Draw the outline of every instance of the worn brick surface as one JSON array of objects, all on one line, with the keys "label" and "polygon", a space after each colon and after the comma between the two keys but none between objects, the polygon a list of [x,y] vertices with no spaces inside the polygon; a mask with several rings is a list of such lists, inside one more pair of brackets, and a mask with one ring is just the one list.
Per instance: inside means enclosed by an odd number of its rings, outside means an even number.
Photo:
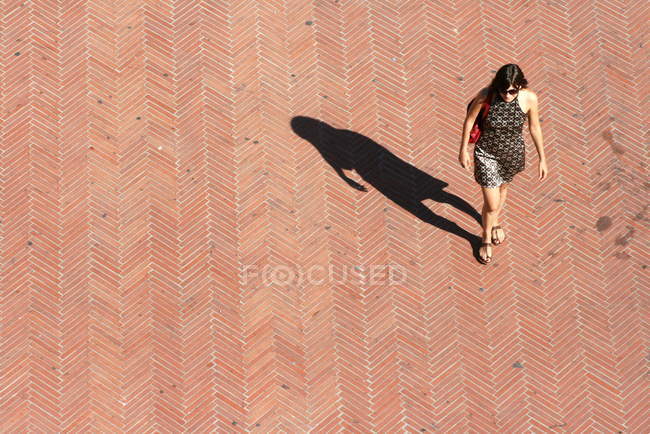
[{"label": "worn brick surface", "polygon": [[[1,2],[0,176],[0,432],[647,432],[648,426],[648,130],[648,3],[641,1],[614,1],[226,0],[5,0]],[[550,177],[539,182],[535,146],[526,128],[526,168],[512,183],[500,221],[508,236],[487,267],[476,261],[482,197],[471,173],[461,168],[457,158],[466,104],[504,63],[519,63],[537,96]]]}]

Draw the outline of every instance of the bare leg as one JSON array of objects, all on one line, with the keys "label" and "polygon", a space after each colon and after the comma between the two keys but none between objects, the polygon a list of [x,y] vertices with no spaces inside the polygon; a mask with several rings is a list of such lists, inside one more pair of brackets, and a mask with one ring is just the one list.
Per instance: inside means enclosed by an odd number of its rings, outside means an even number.
[{"label": "bare leg", "polygon": [[[498,187],[490,188],[482,187],[484,202],[482,212],[483,225],[482,242],[486,242],[491,243],[491,230],[498,218],[499,205],[500,201],[500,190]],[[492,254],[491,245],[480,247],[479,255],[484,259]]]},{"label": "bare leg", "polygon": [[500,215],[501,212],[505,204],[508,189],[509,183],[504,183],[499,186],[500,192],[499,211],[498,209]]},{"label": "bare leg", "polygon": [[[494,225],[499,225],[499,217],[503,210],[505,204],[508,188],[509,183],[504,183],[499,186],[500,194],[499,206],[496,219]],[[500,228],[495,231],[495,236],[500,243],[505,237],[505,233],[503,229]]]}]

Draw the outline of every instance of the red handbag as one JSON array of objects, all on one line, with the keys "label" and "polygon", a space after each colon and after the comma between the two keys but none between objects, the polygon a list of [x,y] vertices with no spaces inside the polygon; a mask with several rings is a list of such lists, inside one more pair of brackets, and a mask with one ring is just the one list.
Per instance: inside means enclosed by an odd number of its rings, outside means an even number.
[{"label": "red handbag", "polygon": [[[476,143],[480,136],[483,125],[483,122],[487,115],[489,111],[490,103],[492,94],[491,89],[488,93],[487,100],[483,105],[480,112],[475,121],[470,132],[470,135],[468,143]],[[467,110],[468,113],[473,100],[468,103]]]}]

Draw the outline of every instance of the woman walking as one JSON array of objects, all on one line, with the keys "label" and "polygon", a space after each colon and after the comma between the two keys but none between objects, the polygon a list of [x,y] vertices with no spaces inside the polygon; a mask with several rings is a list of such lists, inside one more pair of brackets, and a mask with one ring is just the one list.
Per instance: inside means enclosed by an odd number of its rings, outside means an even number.
[{"label": "woman walking", "polygon": [[482,242],[479,252],[480,259],[483,264],[490,263],[492,255],[492,246],[501,244],[505,239],[505,232],[498,222],[498,217],[504,206],[508,185],[516,174],[525,169],[525,150],[522,132],[524,121],[527,116],[530,133],[536,146],[539,157],[538,169],[540,181],[547,177],[547,166],[543,148],[541,128],[539,123],[537,95],[527,87],[527,81],[517,64],[506,64],[498,70],[490,85],[479,92],[470,105],[463,127],[463,135],[460,149],[459,160],[463,168],[471,170],[470,158],[467,148],[472,127],[484,103],[489,102],[488,116],[483,120],[480,135],[474,149],[474,178],[481,187],[484,201],[482,212]]}]

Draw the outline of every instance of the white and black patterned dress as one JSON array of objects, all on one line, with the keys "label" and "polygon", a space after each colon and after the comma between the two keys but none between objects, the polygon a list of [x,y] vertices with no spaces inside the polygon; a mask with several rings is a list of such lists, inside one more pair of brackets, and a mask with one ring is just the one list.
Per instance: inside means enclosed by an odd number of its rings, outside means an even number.
[{"label": "white and black patterned dress", "polygon": [[512,181],[515,174],[525,169],[525,149],[522,131],[526,116],[518,103],[518,96],[510,102],[505,102],[497,92],[494,98],[494,102],[490,105],[488,115],[484,121],[481,133],[474,149],[474,178],[482,187],[496,187],[504,183]]}]

